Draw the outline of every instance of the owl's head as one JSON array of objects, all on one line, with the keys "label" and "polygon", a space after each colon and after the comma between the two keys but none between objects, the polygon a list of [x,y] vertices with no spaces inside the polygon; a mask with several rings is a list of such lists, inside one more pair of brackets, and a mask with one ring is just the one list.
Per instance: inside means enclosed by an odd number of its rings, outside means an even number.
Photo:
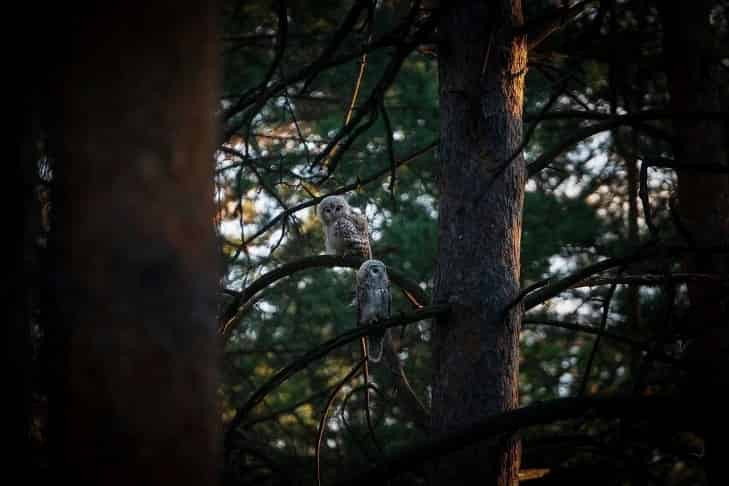
[{"label": "owl's head", "polygon": [[362,263],[357,272],[357,282],[367,281],[372,283],[377,282],[381,283],[385,286],[388,282],[388,278],[386,268],[384,263],[378,260],[371,259]]},{"label": "owl's head", "polygon": [[323,199],[318,206],[317,211],[319,217],[325,224],[329,224],[346,215],[349,210],[349,206],[345,198],[341,196],[335,195],[333,196],[329,196]]}]

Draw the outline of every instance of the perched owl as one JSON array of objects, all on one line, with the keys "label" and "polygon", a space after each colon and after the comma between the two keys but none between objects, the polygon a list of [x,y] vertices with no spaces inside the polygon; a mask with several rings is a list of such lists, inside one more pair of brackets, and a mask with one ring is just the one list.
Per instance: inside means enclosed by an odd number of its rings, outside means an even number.
[{"label": "perched owl", "polygon": [[[358,325],[367,326],[373,323],[390,318],[391,298],[388,278],[385,266],[381,261],[370,259],[362,264],[356,274],[357,288],[356,287]],[[382,358],[385,331],[380,334],[368,337],[367,353],[371,361],[377,362]],[[373,341],[376,346],[371,346]]]},{"label": "perched owl", "polygon": [[371,255],[368,227],[366,218],[351,208],[343,196],[328,196],[322,200],[317,209],[318,214],[325,227],[325,246],[328,253],[339,255],[350,255],[359,256],[369,259]]}]

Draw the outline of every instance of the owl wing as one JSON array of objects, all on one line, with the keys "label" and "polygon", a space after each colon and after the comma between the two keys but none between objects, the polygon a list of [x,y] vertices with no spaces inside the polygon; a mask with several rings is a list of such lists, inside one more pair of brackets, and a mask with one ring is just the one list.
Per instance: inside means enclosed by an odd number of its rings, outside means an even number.
[{"label": "owl wing", "polygon": [[388,319],[390,318],[392,314],[391,315],[392,296],[391,291],[389,285],[389,280],[388,282],[387,293],[387,297],[386,310],[387,314],[386,314]]},{"label": "owl wing", "polygon": [[366,258],[370,258],[370,250],[368,238],[366,233],[360,233],[354,221],[349,218],[340,218],[334,224],[335,233],[337,237],[342,243],[342,254],[347,255],[352,255],[361,256]]},{"label": "owl wing", "polygon": [[351,210],[349,214],[350,219],[352,219],[354,223],[358,230],[361,234],[368,235],[368,223],[366,217],[355,211]]},{"label": "owl wing", "polygon": [[361,238],[366,242],[366,246],[359,251],[365,258],[370,259],[372,258],[371,246],[370,245],[368,223],[366,217],[355,211],[350,211],[349,215],[349,219],[353,219],[352,220]]},{"label": "owl wing", "polygon": [[[389,317],[389,307],[390,301],[389,286],[381,289],[377,289],[374,293],[376,312],[376,318],[378,322],[386,319]],[[384,352],[384,341],[386,330],[373,333],[368,339],[369,348],[370,350],[368,354],[371,361],[375,363],[380,361]]]},{"label": "owl wing", "polygon": [[357,315],[357,325],[364,325],[363,318],[363,309],[365,304],[366,294],[366,289],[363,287],[365,286],[358,281],[356,288]]}]

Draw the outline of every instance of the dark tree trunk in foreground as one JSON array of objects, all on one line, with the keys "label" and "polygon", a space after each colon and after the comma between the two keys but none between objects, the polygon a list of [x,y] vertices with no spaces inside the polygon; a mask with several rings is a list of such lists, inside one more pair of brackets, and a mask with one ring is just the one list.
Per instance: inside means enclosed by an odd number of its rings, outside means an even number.
[{"label": "dark tree trunk in foreground", "polygon": [[[726,414],[729,404],[724,391],[729,385],[729,295],[721,284],[709,281],[688,283],[691,311],[688,331],[695,337],[687,349],[686,358],[693,371],[690,377],[690,394],[707,408],[705,416],[707,473],[711,484],[724,484],[726,480],[724,469],[724,445],[728,432]],[[720,93],[722,87],[718,36],[710,22],[710,13],[716,2],[699,0],[692,2],[660,2],[664,28],[664,45],[672,110],[679,112],[721,112]],[[715,174],[692,171],[678,171],[680,217],[691,239],[699,247],[729,245],[729,174]],[[678,164],[699,167],[704,164],[729,168],[726,139],[721,124],[715,121],[677,120],[674,124],[676,136],[674,151]],[[685,272],[729,274],[729,258],[724,254],[697,252],[684,261]]]},{"label": "dark tree trunk in foreground", "polygon": [[[33,352],[31,342],[31,302],[29,298],[31,288],[37,280],[37,255],[35,242],[40,228],[40,209],[35,191],[34,166],[33,122],[28,105],[21,102],[19,110],[10,112],[16,116],[13,128],[17,131],[15,151],[9,154],[5,173],[7,180],[13,182],[6,187],[2,203],[4,232],[10,243],[2,279],[2,298],[5,315],[3,321],[3,356],[5,360],[2,367],[4,431],[2,437],[7,477],[13,477],[17,474],[27,475],[32,465],[29,460],[31,453],[31,418],[33,363]],[[18,208],[18,201],[22,201],[22,207]]]},{"label": "dark tree trunk in foreground", "polygon": [[61,24],[68,37],[58,36],[58,76],[52,79],[60,109],[52,141],[57,161],[55,173],[55,284],[59,322],[64,330],[61,383],[52,405],[56,422],[53,432],[63,477],[77,484],[199,485],[216,483],[219,432],[216,402],[217,362],[214,303],[218,272],[213,227],[212,156],[216,140],[213,116],[217,95],[215,8],[207,2],[183,1],[172,4],[133,1],[81,9],[65,5]]},{"label": "dark tree trunk in foreground", "polygon": [[[434,334],[435,375],[432,402],[432,426],[437,434],[464,427],[482,418],[518,407],[518,336],[521,318],[519,310],[503,313],[519,292],[521,225],[525,168],[521,155],[512,158],[521,143],[523,90],[527,52],[523,37],[514,37],[513,28],[522,24],[521,2],[504,0],[493,2],[459,2],[446,8],[440,24],[439,68],[441,124],[440,159],[439,245],[434,302],[452,304],[451,316],[437,323]],[[472,484],[509,485],[517,482],[520,448],[517,438],[505,437],[496,442],[475,447],[442,459],[434,476],[438,484]]]}]

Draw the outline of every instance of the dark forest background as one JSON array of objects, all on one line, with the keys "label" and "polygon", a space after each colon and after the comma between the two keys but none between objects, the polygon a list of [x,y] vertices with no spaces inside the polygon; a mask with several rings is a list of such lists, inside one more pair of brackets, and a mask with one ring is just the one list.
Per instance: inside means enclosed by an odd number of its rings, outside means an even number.
[{"label": "dark forest background", "polygon": [[[42,14],[39,46],[17,48],[17,151],[9,164],[11,268],[6,274],[7,325],[6,434],[10,463],[31,482],[67,476],[82,483],[369,484],[459,484],[466,473],[486,484],[722,485],[729,366],[729,1],[670,2],[654,0],[434,2],[422,1],[223,1],[215,6],[182,1],[174,9],[132,1],[123,6],[60,9]],[[382,364],[369,364],[370,385],[363,382],[353,280],[362,259],[327,255],[315,205],[330,194],[342,194],[369,219],[374,257],[386,263],[392,281],[393,317],[384,323],[392,338]],[[371,423],[366,416],[365,390],[369,387]]]}]

